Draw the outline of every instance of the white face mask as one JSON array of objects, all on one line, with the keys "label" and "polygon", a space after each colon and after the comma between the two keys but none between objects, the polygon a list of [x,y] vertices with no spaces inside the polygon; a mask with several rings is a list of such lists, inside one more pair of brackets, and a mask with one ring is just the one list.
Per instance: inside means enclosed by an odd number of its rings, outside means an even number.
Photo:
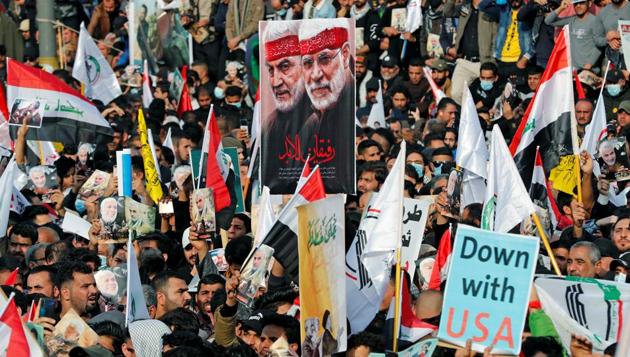
[{"label": "white face mask", "polygon": [[615,275],[614,281],[616,282],[625,283],[626,281],[626,274],[624,273],[619,273]]}]

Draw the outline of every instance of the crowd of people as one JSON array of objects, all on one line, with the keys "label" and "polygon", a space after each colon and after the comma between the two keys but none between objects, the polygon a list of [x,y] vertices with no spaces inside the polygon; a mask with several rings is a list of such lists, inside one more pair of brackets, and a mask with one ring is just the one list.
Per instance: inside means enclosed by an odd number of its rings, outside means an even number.
[{"label": "crowd of people", "polygon": [[[580,140],[593,117],[595,105],[603,105],[608,127],[598,158],[583,152],[580,163],[582,200],[565,192],[553,191],[557,220],[548,231],[553,254],[563,275],[630,283],[630,211],[626,194],[628,138],[630,134],[630,75],[625,62],[618,20],[630,20],[630,6],[626,0],[371,0],[181,0],[173,11],[184,28],[193,34],[191,66],[184,79],[193,109],[178,114],[178,99],[169,90],[175,59],[148,57],[153,89],[151,104],[144,107],[147,126],[151,128],[164,197],[159,204],[173,204],[171,213],[157,213],[153,232],[138,236],[133,244],[149,318],[125,324],[128,244],[101,240],[107,214],[116,217],[116,202],[96,199],[118,196],[117,174],[106,175],[99,194],[85,194],[84,184],[94,173],[114,173],[117,150],[131,149],[132,199],[158,208],[147,189],[138,125],[138,109],[143,107],[142,68],[130,67],[128,0],[56,0],[55,21],[61,26],[57,52],[62,70],[39,64],[39,16],[35,0],[0,0],[0,82],[7,83],[7,57],[48,70],[79,92],[82,86],[71,74],[82,21],[118,77],[123,94],[109,104],[93,101],[114,132],[101,146],[85,146],[80,143],[58,143],[53,178],[41,171],[42,155],[28,145],[27,133],[38,129],[24,125],[14,132],[12,150],[17,166],[26,175],[39,175],[40,185],[22,187],[23,211],[11,210],[7,232],[0,232],[0,283],[5,295],[12,295],[21,314],[28,315],[34,305],[51,304],[47,311],[29,322],[35,332],[40,329],[42,347],[50,356],[301,356],[298,284],[283,274],[283,267],[276,262],[263,279],[251,305],[237,299],[241,268],[256,245],[251,213],[257,206],[258,187],[247,177],[250,166],[258,168],[251,135],[260,72],[267,70],[259,56],[259,21],[350,18],[356,22],[356,49],[350,68],[355,79],[355,118],[337,117],[337,121],[355,121],[356,191],[346,196],[346,251],[350,246],[372,192],[378,192],[395,162],[402,141],[406,141],[405,197],[435,196],[417,261],[434,257],[449,225],[465,224],[480,227],[482,203],[462,207],[462,216],[449,213],[448,174],[456,168],[459,119],[464,92],[469,89],[486,137],[497,124],[509,145],[543,76],[559,29],[569,24],[572,67],[576,71],[574,87],[561,89],[575,92],[575,119]],[[224,148],[236,147],[245,207],[242,213],[216,214],[216,232],[202,231],[190,222],[194,184],[192,152],[201,148],[212,105]],[[552,322],[545,317],[533,289],[524,335],[521,356],[615,356],[615,344],[597,354],[586,336],[574,336],[570,346],[562,345]],[[349,331],[346,356],[362,356],[391,349],[391,330],[384,321],[394,293],[393,277],[378,314],[364,331]],[[436,327],[440,321],[443,291],[428,289],[430,275],[419,266],[410,290],[415,317]],[[98,336],[91,344],[76,336],[59,333],[58,322],[69,313],[77,313]],[[408,1],[422,6],[422,25],[410,33],[394,19],[395,10],[408,8]],[[87,237],[61,227],[68,214],[78,214],[91,224]],[[369,128],[368,119],[382,92],[386,127]],[[460,348],[438,347],[433,356],[474,356],[470,344]],[[291,92],[293,83],[285,79],[271,85]],[[551,267],[540,260],[536,273],[552,274]]]}]

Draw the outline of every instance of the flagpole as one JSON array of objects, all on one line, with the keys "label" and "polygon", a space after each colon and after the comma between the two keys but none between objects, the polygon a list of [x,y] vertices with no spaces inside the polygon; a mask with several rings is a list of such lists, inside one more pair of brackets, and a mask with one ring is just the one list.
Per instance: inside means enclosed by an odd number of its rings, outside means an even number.
[{"label": "flagpole", "polygon": [[583,203],[581,184],[580,160],[580,156],[579,154],[575,154],[574,167],[575,165],[574,170],[576,174],[577,188],[577,194],[578,202]]},{"label": "flagpole", "polygon": [[[193,188],[195,188],[199,189],[198,183],[199,185],[199,180],[197,180],[197,185],[195,185],[195,180],[194,169],[191,170],[191,175]],[[191,168],[193,168],[192,163],[192,153],[190,147],[188,150],[189,155],[189,159],[191,166]]]},{"label": "flagpole", "polygon": [[556,275],[561,276],[562,275],[558,266],[555,258],[552,251],[547,237],[543,229],[540,221],[538,216],[535,211],[531,216],[536,226],[538,232],[543,242],[546,251],[550,259],[551,264]]},{"label": "flagpole", "polygon": [[400,317],[401,281],[401,268],[400,264],[401,256],[401,250],[402,249],[398,248],[396,254],[396,268],[395,291],[395,297],[394,318],[393,341],[393,351],[396,352],[398,351],[398,342],[397,344],[398,336],[398,328],[400,324]]}]

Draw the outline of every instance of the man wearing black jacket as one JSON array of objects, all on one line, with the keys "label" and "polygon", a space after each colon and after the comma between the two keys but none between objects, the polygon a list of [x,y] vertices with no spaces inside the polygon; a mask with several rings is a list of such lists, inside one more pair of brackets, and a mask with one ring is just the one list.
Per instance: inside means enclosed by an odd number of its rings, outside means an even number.
[{"label": "man wearing black jacket", "polygon": [[378,59],[381,29],[380,26],[380,18],[376,10],[372,9],[366,0],[355,0],[353,5],[350,10],[350,16],[356,20],[356,36],[363,35],[362,39],[357,41],[362,43],[362,46],[356,48],[356,52],[357,56],[362,55],[367,58],[367,66],[370,71],[378,71]]}]

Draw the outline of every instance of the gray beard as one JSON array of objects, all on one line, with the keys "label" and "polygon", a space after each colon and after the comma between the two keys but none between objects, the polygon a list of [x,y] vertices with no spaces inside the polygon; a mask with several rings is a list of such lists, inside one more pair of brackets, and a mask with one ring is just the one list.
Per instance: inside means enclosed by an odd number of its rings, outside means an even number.
[{"label": "gray beard", "polygon": [[291,94],[291,99],[288,101],[281,101],[277,99],[274,94],[274,100],[277,110],[281,112],[288,112],[295,108],[295,107],[301,100],[303,96],[305,90],[304,85],[304,79],[300,78],[298,83],[290,90]]},{"label": "gray beard", "polygon": [[[340,95],[344,88],[345,84],[345,73],[342,61],[340,57],[340,67],[333,76],[332,80],[324,82],[317,84],[314,83],[306,86],[306,90],[313,105],[317,109],[322,111],[328,109],[334,105],[337,101]],[[329,86],[331,93],[324,98],[320,99],[314,98],[312,94],[313,90],[325,86]]]}]

